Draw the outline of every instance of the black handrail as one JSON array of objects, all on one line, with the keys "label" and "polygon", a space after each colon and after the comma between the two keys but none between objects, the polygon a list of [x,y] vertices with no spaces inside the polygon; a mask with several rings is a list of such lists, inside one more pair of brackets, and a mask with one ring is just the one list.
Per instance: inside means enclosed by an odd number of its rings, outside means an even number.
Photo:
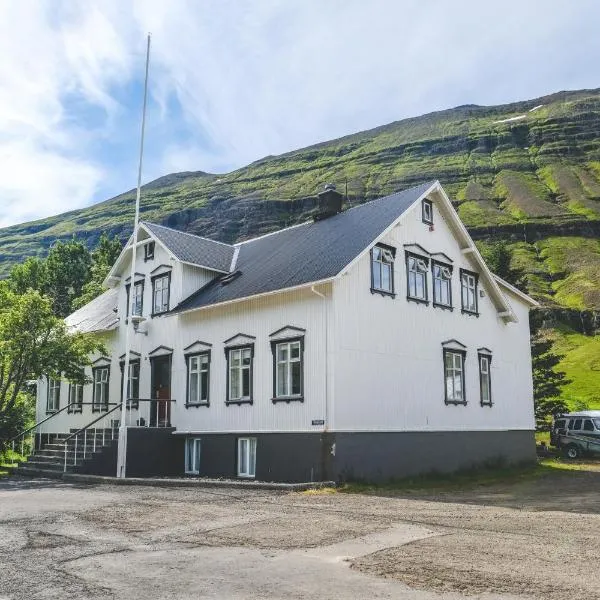
[{"label": "black handrail", "polygon": [[119,408],[122,408],[123,402],[114,406],[113,408],[106,412],[104,412],[98,417],[79,430],[63,440],[63,444],[67,442],[87,429],[113,412]]}]

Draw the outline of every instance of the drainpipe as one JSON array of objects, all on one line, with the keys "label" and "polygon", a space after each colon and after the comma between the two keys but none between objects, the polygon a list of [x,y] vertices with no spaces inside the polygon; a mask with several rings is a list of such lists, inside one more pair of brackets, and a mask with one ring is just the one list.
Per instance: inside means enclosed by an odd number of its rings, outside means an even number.
[{"label": "drainpipe", "polygon": [[[325,347],[325,418],[324,431],[327,432],[329,424],[328,411],[329,413],[329,364],[328,356],[329,348],[329,307],[326,305],[325,314],[325,328],[326,330]],[[324,300],[327,300],[327,296],[316,289],[314,285],[310,287],[310,291]]]}]

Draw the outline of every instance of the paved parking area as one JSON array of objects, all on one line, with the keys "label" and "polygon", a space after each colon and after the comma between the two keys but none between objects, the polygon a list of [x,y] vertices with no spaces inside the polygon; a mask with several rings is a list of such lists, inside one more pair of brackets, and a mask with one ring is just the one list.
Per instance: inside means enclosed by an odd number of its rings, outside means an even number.
[{"label": "paved parking area", "polygon": [[431,599],[600,598],[600,471],[558,473],[522,483],[457,492],[381,495],[270,492],[264,491],[70,484],[48,480],[7,479],[0,481],[0,599],[66,599],[141,598],[145,600],[197,598],[242,599],[366,598]]}]

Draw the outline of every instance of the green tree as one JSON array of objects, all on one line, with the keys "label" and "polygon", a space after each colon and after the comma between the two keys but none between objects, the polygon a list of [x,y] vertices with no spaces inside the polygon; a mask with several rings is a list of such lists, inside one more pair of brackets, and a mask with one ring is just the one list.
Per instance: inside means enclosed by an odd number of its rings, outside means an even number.
[{"label": "green tree", "polygon": [[35,257],[30,257],[20,264],[14,266],[11,271],[9,276],[9,280],[11,287],[15,292],[20,294],[24,293],[29,289],[36,290],[44,294],[47,289],[47,277],[46,260]]},{"label": "green tree", "polygon": [[564,372],[555,370],[562,357],[552,351],[552,342],[539,334],[532,338],[532,362],[533,384],[536,425],[538,430],[547,430],[553,415],[567,411],[568,407],[561,397],[561,391],[563,386],[569,383]]},{"label": "green tree", "polygon": [[73,301],[81,295],[84,285],[90,280],[92,260],[89,250],[82,242],[73,239],[67,242],[57,242],[50,250],[46,262],[46,289],[41,291],[46,293],[52,300],[55,316],[66,317],[73,311]]},{"label": "green tree", "polygon": [[43,296],[37,291],[29,289],[23,294],[16,293],[8,282],[0,282],[0,440],[13,436],[23,427],[28,408],[26,389],[28,380],[37,380],[44,374],[57,378],[83,383],[81,367],[89,365],[91,355],[96,352],[104,352],[102,345],[90,336],[69,332],[63,320],[54,314],[51,300]]},{"label": "green tree", "polygon": [[508,282],[514,285],[519,285],[522,274],[519,270],[512,267],[512,251],[509,245],[503,241],[497,241],[499,242],[485,243],[482,242],[478,243],[478,248],[490,270]]},{"label": "green tree", "polygon": [[104,291],[102,283],[113,265],[116,261],[122,249],[122,244],[118,237],[109,238],[107,234],[103,233],[100,238],[98,243],[91,255],[92,262],[90,271],[91,275],[90,279],[83,285],[82,294],[72,304],[73,309],[80,308],[98,296]]}]

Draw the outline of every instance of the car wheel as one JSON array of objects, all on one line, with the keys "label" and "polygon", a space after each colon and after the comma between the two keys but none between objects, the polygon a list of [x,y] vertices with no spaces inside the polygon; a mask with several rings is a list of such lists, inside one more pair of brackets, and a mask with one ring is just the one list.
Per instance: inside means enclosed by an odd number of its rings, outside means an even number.
[{"label": "car wheel", "polygon": [[581,455],[581,451],[579,447],[573,444],[570,445],[566,447],[566,456],[571,459],[575,459],[580,457]]}]

